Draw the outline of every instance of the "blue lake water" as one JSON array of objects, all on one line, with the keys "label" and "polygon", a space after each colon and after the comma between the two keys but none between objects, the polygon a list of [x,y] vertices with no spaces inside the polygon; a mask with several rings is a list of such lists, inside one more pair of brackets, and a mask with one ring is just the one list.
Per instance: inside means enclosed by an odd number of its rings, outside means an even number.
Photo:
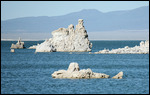
[{"label": "blue lake water", "polygon": [[[35,49],[15,49],[15,52],[13,53],[10,52],[10,47],[12,43],[16,43],[16,41],[1,41],[1,94],[148,94],[149,92],[149,54],[90,54],[87,52],[73,52],[71,55],[70,52],[62,52],[40,53],[35,53]],[[90,68],[94,72],[100,73],[104,73],[110,75],[110,78],[106,79],[55,79],[50,76],[55,71],[62,69],[66,70],[71,62],[78,62],[80,69],[85,69]],[[93,43],[92,52],[96,52],[105,48],[110,49],[122,48],[126,46],[132,47],[136,45],[139,45],[140,41],[90,41]],[[31,46],[44,41],[24,41],[27,48]],[[115,75],[121,71],[125,72],[124,73],[123,79],[110,79]]]}]

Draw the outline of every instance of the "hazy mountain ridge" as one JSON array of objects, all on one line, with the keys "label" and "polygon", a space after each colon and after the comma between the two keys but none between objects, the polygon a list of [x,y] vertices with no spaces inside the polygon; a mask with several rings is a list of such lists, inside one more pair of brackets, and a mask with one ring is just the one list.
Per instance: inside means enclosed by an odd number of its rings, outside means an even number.
[{"label": "hazy mountain ridge", "polygon": [[88,32],[99,31],[105,31],[124,30],[140,30],[149,29],[149,6],[146,6],[142,7],[130,10],[116,11],[104,13],[94,9],[85,9],[78,12],[75,12],[60,16],[54,16],[50,17],[46,16],[32,17],[27,17],[12,19],[1,21],[1,32],[4,33],[21,33],[19,32],[26,33],[36,33],[45,32],[49,33],[61,27],[63,27],[67,28],[69,24],[77,25],[78,21],[79,18],[84,19],[84,25],[86,29]]}]

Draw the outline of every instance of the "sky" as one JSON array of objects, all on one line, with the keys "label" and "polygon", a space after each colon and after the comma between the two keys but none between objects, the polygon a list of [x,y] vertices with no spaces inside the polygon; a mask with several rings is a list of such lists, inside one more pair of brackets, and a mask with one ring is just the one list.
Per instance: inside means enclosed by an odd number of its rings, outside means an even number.
[{"label": "sky", "polygon": [[[125,10],[130,10],[144,6],[149,6],[149,1],[1,1],[1,21],[5,21],[5,20],[23,17],[28,17],[47,16],[59,16],[68,14],[73,12],[77,12],[82,10],[85,9],[96,9],[100,11],[105,13],[107,12]],[[129,31],[123,32],[125,31],[111,31],[110,33],[106,32],[88,32],[90,41],[91,39],[98,40],[96,39],[105,40],[140,40],[149,39],[149,30],[140,30],[143,32],[135,31],[133,32]],[[39,39],[47,39],[51,37],[51,34],[49,33],[46,34],[42,33],[33,33],[35,34],[27,33],[14,34],[8,33],[10,34],[5,33],[1,33],[1,39],[16,39],[17,41],[18,37],[20,37],[24,39],[30,39],[28,40]]]},{"label": "sky", "polygon": [[33,17],[40,16],[58,16],[67,14],[72,12],[76,12],[80,11],[84,9],[96,9],[102,12],[106,12],[122,10],[129,10],[144,6],[149,6],[149,1],[1,1],[1,19],[2,21],[10,19],[18,18],[22,17],[26,17],[35,16]]}]

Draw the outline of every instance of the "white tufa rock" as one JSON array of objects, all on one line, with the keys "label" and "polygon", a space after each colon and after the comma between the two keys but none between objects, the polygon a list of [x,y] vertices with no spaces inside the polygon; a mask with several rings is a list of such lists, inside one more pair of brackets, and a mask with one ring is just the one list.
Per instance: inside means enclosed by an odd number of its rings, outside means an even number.
[{"label": "white tufa rock", "polygon": [[80,70],[79,67],[78,63],[73,62],[71,63],[70,64],[67,71],[70,72],[79,71]]},{"label": "white tufa rock", "polygon": [[113,49],[111,50],[107,49],[101,50],[97,52],[93,52],[96,54],[149,54],[149,40],[144,41],[146,42],[142,41],[140,42],[140,46],[130,47],[126,46],[123,48]]},{"label": "white tufa rock", "polygon": [[113,77],[111,78],[116,79],[122,79],[123,75],[123,72],[122,71],[120,72],[116,75]]},{"label": "white tufa rock", "polygon": [[16,49],[24,49],[25,48],[24,43],[25,42],[21,42],[21,38],[19,36],[19,39],[17,43],[15,44],[12,43],[11,47],[9,48]]},{"label": "white tufa rock", "polygon": [[52,75],[53,78],[62,78],[77,79],[81,79],[86,78],[84,79],[95,78],[107,78],[110,76],[103,73],[96,73],[92,72],[92,70],[88,68],[89,69],[86,69],[80,70],[78,63],[72,62],[71,64],[70,62],[70,66],[69,64],[68,70],[63,70],[55,71]]},{"label": "white tufa rock", "polygon": [[15,52],[14,48],[13,50],[12,48],[10,52]]},{"label": "white tufa rock", "polygon": [[36,48],[39,44],[31,46],[27,49],[36,49]]},{"label": "white tufa rock", "polygon": [[79,19],[78,21],[78,25],[76,25],[76,29],[74,31],[74,26],[72,24],[68,26],[67,30],[66,28],[59,28],[59,29],[52,32],[52,36],[54,36],[48,40],[44,40],[46,41],[40,44],[40,45],[36,47],[36,52],[52,52],[56,51],[63,52],[86,52],[91,51],[92,45],[89,40],[88,37],[87,31],[85,29],[83,25],[83,19]]},{"label": "white tufa rock", "polygon": [[52,44],[51,44],[49,40],[45,40],[44,42],[37,46],[36,47],[36,52],[52,52],[56,51],[56,50]]}]

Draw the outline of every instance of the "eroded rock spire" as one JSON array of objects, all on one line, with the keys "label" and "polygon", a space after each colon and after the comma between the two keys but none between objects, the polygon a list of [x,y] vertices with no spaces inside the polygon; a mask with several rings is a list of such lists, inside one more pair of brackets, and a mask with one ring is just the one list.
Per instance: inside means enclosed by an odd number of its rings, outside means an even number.
[{"label": "eroded rock spire", "polygon": [[55,51],[70,52],[86,52],[91,51],[92,45],[89,40],[88,37],[87,31],[86,31],[84,26],[83,23],[83,19],[79,19],[78,22],[77,26],[76,24],[76,29],[74,29],[74,25],[72,24],[69,25],[68,28],[59,28],[59,29],[52,32],[52,36],[54,36],[48,40],[46,40],[42,43],[36,47],[36,52],[51,52]]}]

